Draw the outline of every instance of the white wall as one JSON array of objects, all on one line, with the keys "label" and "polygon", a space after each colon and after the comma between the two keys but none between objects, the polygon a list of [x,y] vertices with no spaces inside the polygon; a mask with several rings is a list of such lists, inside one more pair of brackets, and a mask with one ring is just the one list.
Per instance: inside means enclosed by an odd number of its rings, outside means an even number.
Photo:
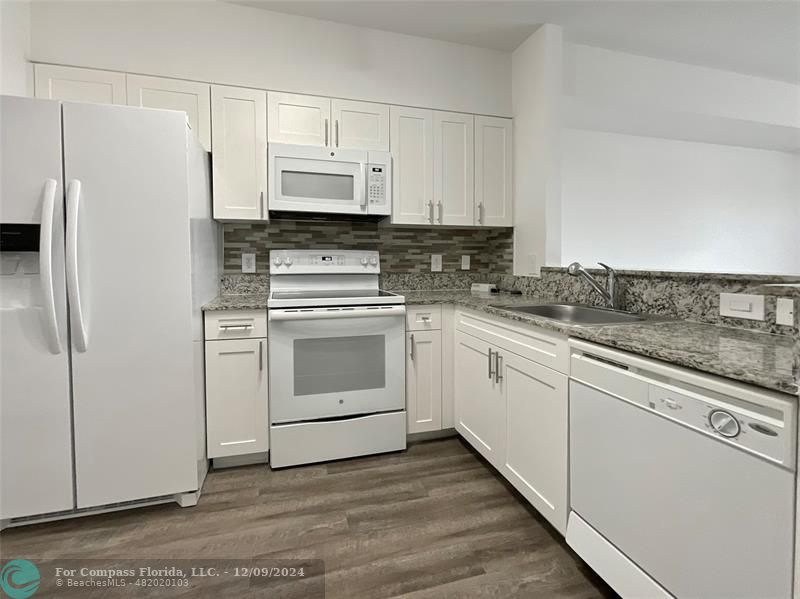
[{"label": "white wall", "polygon": [[32,95],[33,89],[33,75],[31,66],[28,61],[30,49],[30,3],[26,0],[0,0],[0,94],[13,95]]},{"label": "white wall", "polygon": [[640,105],[674,111],[684,111],[786,126],[800,127],[800,86],[721,70],[646,57],[577,44],[564,44],[564,94],[601,99],[619,100],[630,106]]},{"label": "white wall", "polygon": [[560,184],[559,177],[560,101],[562,62],[562,28],[552,25],[543,25],[512,53],[512,101],[514,125],[513,185],[515,230],[514,235],[514,275],[538,275],[542,264],[560,264]]},{"label": "white wall", "polygon": [[619,268],[800,274],[800,156],[787,153],[587,131],[564,130],[562,141],[562,265],[576,260],[590,266],[599,260]]},{"label": "white wall", "polygon": [[34,61],[110,69],[277,90],[290,91],[502,116],[511,115],[510,84],[511,57],[508,53],[299,17],[219,2],[108,2],[36,1],[31,8],[32,29],[31,54]]},{"label": "white wall", "polygon": [[[800,86],[718,70],[574,44],[565,44],[563,93],[579,97],[585,103],[619,107],[617,116],[634,126],[610,129],[617,132],[563,130],[561,158],[562,176],[561,203],[562,223],[557,231],[547,229],[547,237],[561,237],[562,259],[549,265],[564,265],[575,260],[591,264],[600,260],[622,268],[800,274],[800,157],[796,154],[626,134],[657,135],[635,124],[643,120],[652,122],[665,110],[658,137],[682,136],[679,125],[694,122],[729,129],[735,122],[698,117],[694,120],[679,116],[686,113],[746,121],[758,130],[758,123],[800,128]],[[671,127],[669,118],[678,119]]]}]

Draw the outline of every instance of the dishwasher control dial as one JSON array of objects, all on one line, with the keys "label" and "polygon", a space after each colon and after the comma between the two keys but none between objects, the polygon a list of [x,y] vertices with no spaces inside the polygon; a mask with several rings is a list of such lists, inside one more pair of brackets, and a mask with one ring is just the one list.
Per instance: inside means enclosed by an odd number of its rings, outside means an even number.
[{"label": "dishwasher control dial", "polygon": [[709,423],[714,430],[721,435],[728,438],[733,438],[739,435],[741,428],[740,424],[734,416],[725,410],[715,409],[710,412],[709,417]]}]

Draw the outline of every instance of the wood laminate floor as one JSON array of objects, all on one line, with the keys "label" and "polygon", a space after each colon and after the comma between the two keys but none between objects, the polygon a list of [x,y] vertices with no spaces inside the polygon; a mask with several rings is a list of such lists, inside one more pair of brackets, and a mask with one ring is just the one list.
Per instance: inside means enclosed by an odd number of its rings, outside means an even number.
[{"label": "wood laminate floor", "polygon": [[[198,506],[184,509],[172,504],[6,530],[0,536],[0,558],[174,558],[193,559],[216,558],[323,559],[325,566],[325,596],[329,598],[368,599],[387,597],[422,598],[570,598],[615,597],[614,593],[569,550],[562,538],[480,458],[457,438],[414,444],[405,452],[274,471],[258,465],[211,472]],[[262,596],[303,596],[289,591]]]}]

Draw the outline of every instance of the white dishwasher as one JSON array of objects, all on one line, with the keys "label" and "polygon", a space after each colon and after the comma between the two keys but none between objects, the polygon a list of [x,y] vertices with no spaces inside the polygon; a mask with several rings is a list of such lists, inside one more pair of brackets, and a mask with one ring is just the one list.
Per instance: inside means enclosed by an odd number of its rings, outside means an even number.
[{"label": "white dishwasher", "polygon": [[699,599],[789,599],[792,593],[795,487],[796,400],[780,393],[773,393],[584,342],[571,340],[570,414],[570,510],[566,540],[580,556],[624,598],[672,597]]}]

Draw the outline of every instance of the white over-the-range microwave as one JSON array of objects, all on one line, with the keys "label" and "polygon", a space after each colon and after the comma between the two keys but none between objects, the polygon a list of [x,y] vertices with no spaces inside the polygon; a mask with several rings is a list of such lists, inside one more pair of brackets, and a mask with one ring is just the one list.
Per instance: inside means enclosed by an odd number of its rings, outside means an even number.
[{"label": "white over-the-range microwave", "polygon": [[386,216],[391,214],[391,156],[389,152],[331,148],[272,143],[268,151],[268,179],[269,183],[268,204],[270,211],[284,211]]}]

